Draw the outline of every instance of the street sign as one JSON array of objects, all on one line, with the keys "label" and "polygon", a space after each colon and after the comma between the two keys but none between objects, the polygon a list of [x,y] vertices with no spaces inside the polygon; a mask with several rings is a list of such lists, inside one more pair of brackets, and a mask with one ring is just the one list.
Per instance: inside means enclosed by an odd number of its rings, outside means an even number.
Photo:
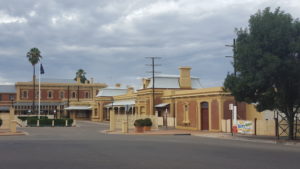
[{"label": "street sign", "polygon": [[229,104],[229,110],[233,110],[233,104]]}]

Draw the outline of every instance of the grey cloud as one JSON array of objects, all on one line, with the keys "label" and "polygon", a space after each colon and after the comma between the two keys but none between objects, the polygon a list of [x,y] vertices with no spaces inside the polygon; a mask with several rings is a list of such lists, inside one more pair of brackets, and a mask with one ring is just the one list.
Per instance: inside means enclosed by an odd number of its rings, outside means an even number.
[{"label": "grey cloud", "polygon": [[32,68],[26,58],[26,52],[32,47],[37,47],[42,51],[44,68],[46,72],[45,77],[68,78],[73,78],[77,69],[82,68],[87,71],[87,77],[94,77],[97,81],[112,84],[118,82],[136,86],[140,86],[136,77],[148,76],[146,72],[149,68],[144,65],[149,62],[145,56],[159,56],[163,58],[157,61],[163,65],[157,69],[165,74],[178,74],[178,66],[192,66],[192,74],[201,78],[203,86],[208,87],[221,85],[227,73],[232,70],[231,61],[224,56],[233,54],[231,50],[224,45],[232,42],[235,27],[246,27],[250,15],[267,6],[277,7],[282,4],[282,8],[299,18],[299,2],[295,0],[290,0],[290,5],[282,0],[275,2],[266,0],[262,1],[222,1],[212,0],[208,1],[188,0],[180,0],[176,1],[168,0],[109,0],[90,0],[86,1],[76,0],[56,0],[48,1],[28,0],[24,1],[14,0],[6,1],[0,0],[0,10],[10,16],[25,18],[27,22],[19,23],[0,24],[0,83],[31,80]]}]

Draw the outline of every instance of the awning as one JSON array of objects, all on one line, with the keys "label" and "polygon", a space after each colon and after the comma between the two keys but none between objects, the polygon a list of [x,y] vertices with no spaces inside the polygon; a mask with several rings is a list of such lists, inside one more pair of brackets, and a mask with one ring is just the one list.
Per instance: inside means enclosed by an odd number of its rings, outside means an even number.
[{"label": "awning", "polygon": [[66,108],[64,109],[66,110],[90,110],[93,108],[89,106],[71,106]]},{"label": "awning", "polygon": [[0,111],[10,111],[10,107],[6,106],[2,106],[4,107],[0,107]]},{"label": "awning", "polygon": [[114,103],[106,104],[105,107],[118,106],[134,105],[135,105],[135,100],[119,100],[117,101],[112,102]]},{"label": "awning", "polygon": [[157,108],[160,108],[165,107],[170,104],[168,103],[162,103],[154,106]]}]

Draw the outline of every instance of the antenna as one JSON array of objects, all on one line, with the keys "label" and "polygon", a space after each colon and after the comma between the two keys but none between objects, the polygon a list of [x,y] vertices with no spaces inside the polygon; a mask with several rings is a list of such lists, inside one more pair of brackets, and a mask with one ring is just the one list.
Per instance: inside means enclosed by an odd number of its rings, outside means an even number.
[{"label": "antenna", "polygon": [[147,71],[147,73],[151,73],[152,75],[152,83],[153,81],[152,86],[152,115],[155,115],[155,73],[159,73],[161,72],[156,72],[155,69],[156,66],[161,66],[161,64],[155,64],[155,60],[157,59],[161,59],[161,57],[146,57],[146,59],[151,59],[152,63],[151,61],[152,64],[146,64],[146,66],[150,66],[152,67],[152,71]]}]

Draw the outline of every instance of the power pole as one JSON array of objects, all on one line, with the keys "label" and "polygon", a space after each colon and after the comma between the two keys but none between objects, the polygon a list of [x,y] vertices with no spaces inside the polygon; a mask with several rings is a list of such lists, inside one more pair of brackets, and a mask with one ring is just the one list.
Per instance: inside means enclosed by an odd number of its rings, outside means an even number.
[{"label": "power pole", "polygon": [[[234,77],[235,76],[236,78],[236,40],[234,37],[233,42],[233,44],[231,45],[224,45],[227,47],[232,47],[233,51],[233,56],[225,56],[228,57],[232,57],[233,59]],[[235,98],[233,109],[232,111],[234,112],[235,111],[237,117],[238,115],[238,107],[236,99]],[[231,132],[233,136],[232,125],[233,127],[233,112],[231,115]]]},{"label": "power pole", "polygon": [[147,72],[152,74],[152,99],[153,106],[152,104],[152,115],[155,115],[155,73],[159,73],[160,72],[156,72],[155,69],[156,66],[161,66],[161,64],[155,64],[155,60],[157,59],[161,59],[161,57],[146,57],[147,59],[151,59],[152,63],[151,61],[152,64],[147,64],[147,66],[151,66],[152,67],[152,71]]}]

